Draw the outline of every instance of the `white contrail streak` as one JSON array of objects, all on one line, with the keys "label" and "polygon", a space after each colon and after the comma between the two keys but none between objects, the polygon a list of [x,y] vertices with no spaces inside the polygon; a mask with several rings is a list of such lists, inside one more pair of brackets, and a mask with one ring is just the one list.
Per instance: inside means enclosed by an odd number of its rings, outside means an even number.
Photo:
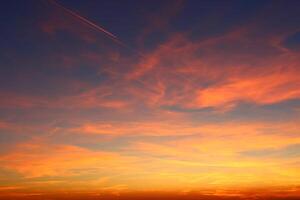
[{"label": "white contrail streak", "polygon": [[62,9],[72,16],[94,29],[103,33],[115,42],[119,44],[119,45],[126,46],[126,45],[117,38],[118,37],[108,31],[102,27],[92,22],[84,17],[83,17],[75,12],[65,7],[54,0],[49,0],[49,2],[58,7]]}]

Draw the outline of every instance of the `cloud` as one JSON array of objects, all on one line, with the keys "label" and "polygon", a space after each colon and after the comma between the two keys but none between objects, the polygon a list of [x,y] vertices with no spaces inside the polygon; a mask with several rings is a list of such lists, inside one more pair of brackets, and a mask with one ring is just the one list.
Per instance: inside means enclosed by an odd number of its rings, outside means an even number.
[{"label": "cloud", "polygon": [[[135,69],[126,76],[131,80],[137,80],[143,84],[144,91],[139,92],[147,95],[149,100],[160,94],[155,103],[158,106],[179,106],[185,108],[204,108],[211,107],[217,109],[221,109],[232,108],[240,102],[248,102],[261,105],[273,104],[292,99],[299,99],[300,95],[299,86],[299,60],[297,54],[290,52],[280,51],[269,41],[262,43],[249,44],[246,32],[237,37],[233,37],[235,32],[223,37],[193,42],[184,35],[176,35],[163,44],[159,45],[154,51],[150,53],[137,64]],[[156,90],[156,83],[160,83],[160,93],[147,93],[148,89]],[[261,55],[256,52],[266,49]]]},{"label": "cloud", "polygon": [[119,154],[107,152],[95,152],[82,148],[70,145],[58,145],[44,144],[40,142],[38,143],[22,143],[17,145],[12,151],[0,156],[1,167],[18,172],[24,177],[29,178],[37,177],[54,176],[66,177],[71,176],[80,175],[81,173],[86,174],[92,173],[95,169],[99,176],[104,175],[106,170],[112,170],[121,171],[128,167],[125,163],[132,161],[132,158],[126,157],[122,158]]},{"label": "cloud", "polygon": [[[145,54],[145,56],[138,59],[125,59],[122,54],[118,54],[118,60],[111,62],[109,58],[103,60],[104,55],[93,52],[84,53],[85,62],[106,66],[98,69],[99,77],[105,80],[93,85],[87,80],[80,83],[80,92],[68,95],[62,94],[54,99],[36,96],[2,93],[1,107],[65,107],[85,109],[94,108],[103,108],[125,109],[130,107],[134,109],[139,105],[147,108],[156,109],[175,106],[184,109],[202,109],[211,108],[222,111],[228,111],[234,109],[239,103],[244,102],[260,105],[274,104],[293,99],[299,99],[300,95],[299,86],[299,66],[300,62],[298,53],[284,50],[275,45],[273,38],[263,42],[255,40],[251,28],[247,27],[234,30],[220,37],[215,37],[196,41],[192,41],[187,34],[174,34],[165,42],[157,46],[157,48]],[[119,69],[123,64],[125,69]],[[280,34],[280,40],[284,40]],[[254,40],[253,44],[248,41]],[[79,86],[74,84],[74,88]]]},{"label": "cloud", "polygon": [[252,157],[272,157],[285,159],[289,158],[298,157],[300,153],[300,144],[294,144],[279,148],[270,148],[266,149],[252,150],[241,152],[241,155]]},{"label": "cloud", "polygon": [[199,90],[197,99],[195,103],[201,107],[214,107],[231,106],[235,104],[240,101],[253,102],[259,104],[272,104],[291,99],[295,99],[300,97],[300,88],[297,83],[300,81],[298,76],[299,70],[295,67],[287,67],[293,65],[285,63],[288,66],[286,67],[276,67],[276,64],[269,68],[269,70],[264,69],[265,71],[259,69],[255,69],[255,72],[250,72],[245,76],[242,71],[238,75],[234,75],[223,82],[225,83],[220,84],[200,90]]},{"label": "cloud", "polygon": [[[190,158],[199,157],[203,156],[209,158],[212,156],[234,156],[238,155],[240,151],[245,150],[254,151],[263,148],[283,148],[288,145],[296,145],[300,139],[297,135],[299,127],[296,123],[280,123],[276,124],[270,123],[238,123],[201,124],[197,125],[193,124],[182,126],[178,122],[176,126],[172,126],[178,133],[186,133],[185,137],[175,138],[166,141],[156,142],[138,141],[129,147],[139,151],[143,151],[152,155],[163,155],[183,159],[187,158],[183,155],[189,155]],[[175,135],[176,131],[170,131],[170,136]],[[171,127],[166,127],[166,130],[171,130]],[[166,136],[166,134],[161,134],[161,136]]]},{"label": "cloud", "polygon": [[[285,146],[299,143],[300,141],[296,134],[298,129],[296,124],[257,124],[239,124],[234,123],[216,124],[204,124],[197,126],[191,124],[153,123],[144,123],[128,124],[124,123],[96,124],[91,127],[84,125],[77,129],[62,129],[61,132],[65,134],[70,131],[73,142],[77,136],[73,133],[87,134],[85,140],[89,141],[87,136],[95,134],[106,135],[115,135],[116,144],[121,145],[120,149],[113,147],[114,151],[100,150],[90,150],[89,145],[84,148],[69,144],[65,144],[64,139],[58,143],[57,139],[51,142],[48,138],[42,138],[24,143],[20,143],[0,156],[1,167],[19,174],[24,178],[27,186],[32,186],[27,181],[38,178],[57,177],[63,180],[70,180],[73,188],[81,187],[85,180],[91,180],[90,187],[94,188],[99,185],[104,188],[120,184],[126,184],[128,189],[141,189],[158,188],[163,189],[179,188],[183,185],[188,189],[207,188],[233,188],[238,185],[247,187],[258,186],[257,182],[262,182],[261,187],[277,184],[292,185],[296,181],[289,176],[298,177],[299,173],[288,164],[293,160],[250,158],[246,156],[241,156],[240,151],[252,151],[263,148],[280,148]],[[135,135],[135,139],[123,145],[121,136],[125,137]],[[51,187],[58,187],[62,184],[68,185],[68,183],[60,182],[53,182]],[[35,183],[42,187],[50,187],[46,180],[45,183]],[[189,133],[184,137],[169,137],[183,133]],[[98,183],[95,179],[107,177],[106,181]],[[95,144],[101,145],[104,141],[93,139]],[[151,141],[149,136],[158,138]],[[158,139],[163,136],[167,137],[163,140]],[[75,177],[82,177],[79,181]],[[141,185],[141,181],[148,184]],[[161,186],[162,182],[166,186]]]},{"label": "cloud", "polygon": [[80,109],[80,108],[84,109],[93,108],[124,108],[129,104],[125,100],[116,98],[114,99],[110,90],[110,88],[102,87],[96,88],[86,88],[86,90],[82,92],[73,94],[65,95],[60,95],[56,98],[38,95],[24,95],[16,94],[11,92],[7,93],[1,93],[0,107],[5,108],[32,108],[30,109],[37,108],[76,108]]}]

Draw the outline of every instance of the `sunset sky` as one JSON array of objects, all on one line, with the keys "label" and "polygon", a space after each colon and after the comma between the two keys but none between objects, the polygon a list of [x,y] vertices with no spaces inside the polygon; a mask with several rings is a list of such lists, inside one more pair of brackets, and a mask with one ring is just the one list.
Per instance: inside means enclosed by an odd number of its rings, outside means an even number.
[{"label": "sunset sky", "polygon": [[58,1],[36,0],[5,0],[1,2],[0,61],[0,196],[13,196],[25,199],[31,196],[69,194],[108,195],[117,196],[138,194],[149,196],[158,194],[250,197],[257,196],[300,197],[300,1],[294,0],[279,1],[189,0],[62,0]]}]

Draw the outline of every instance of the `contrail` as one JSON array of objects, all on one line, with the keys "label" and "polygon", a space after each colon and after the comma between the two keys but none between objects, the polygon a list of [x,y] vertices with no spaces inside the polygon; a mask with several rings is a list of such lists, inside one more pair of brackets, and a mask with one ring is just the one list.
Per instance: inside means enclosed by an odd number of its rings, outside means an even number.
[{"label": "contrail", "polygon": [[58,7],[62,9],[72,16],[79,20],[90,27],[105,34],[108,37],[120,45],[127,47],[127,45],[126,45],[121,41],[113,34],[102,27],[92,22],[84,17],[83,17],[75,12],[65,7],[57,2],[58,1],[52,0],[48,0],[49,2]]}]

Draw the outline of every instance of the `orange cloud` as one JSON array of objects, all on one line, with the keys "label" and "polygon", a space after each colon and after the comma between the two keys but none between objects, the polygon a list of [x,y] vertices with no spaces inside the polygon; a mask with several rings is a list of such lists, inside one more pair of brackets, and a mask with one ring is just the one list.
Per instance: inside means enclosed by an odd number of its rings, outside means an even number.
[{"label": "orange cloud", "polygon": [[[165,190],[177,189],[181,191],[184,184],[184,190],[199,190],[199,188],[210,190],[221,189],[225,190],[235,188],[239,190],[244,187],[248,188],[257,187],[268,188],[275,185],[279,187],[284,185],[290,187],[298,183],[296,177],[300,176],[296,165],[290,164],[298,162],[299,158],[271,158],[265,159],[241,156],[240,151],[253,150],[265,148],[280,148],[288,145],[300,143],[300,139],[297,135],[299,128],[298,123],[280,123],[276,124],[252,123],[239,124],[235,123],[203,124],[167,123],[145,123],[119,124],[100,124],[92,126],[84,125],[78,129],[73,130],[81,133],[114,135],[123,134],[142,134],[150,136],[168,136],[184,134],[191,134],[183,137],[154,142],[141,139],[137,141],[130,142],[128,146],[121,147],[122,151],[115,152],[95,151],[71,145],[55,145],[45,140],[20,144],[13,149],[0,156],[1,167],[16,172],[28,180],[40,177],[59,177],[65,180],[71,180],[72,188],[81,188],[87,182],[83,180],[72,180],[75,176],[88,177],[92,175],[95,179],[88,183],[91,188],[101,187],[101,191],[106,188],[120,188],[140,190],[158,189]],[[35,184],[34,188],[39,187],[57,187],[69,184],[65,182],[53,182],[42,182],[26,183],[30,187]]]},{"label": "orange cloud", "polygon": [[25,143],[17,145],[13,151],[0,156],[1,167],[16,171],[27,178],[49,176],[69,176],[76,175],[78,173],[85,173],[85,169],[88,174],[88,169],[93,168],[102,171],[104,177],[105,170],[123,170],[128,167],[125,163],[132,161],[132,158],[128,157],[123,157],[116,153],[104,152],[95,152],[79,147],[68,145],[54,145],[44,144],[40,143]]},{"label": "orange cloud", "polygon": [[152,135],[156,136],[171,135],[184,135],[195,134],[195,130],[192,126],[179,125],[175,125],[170,122],[161,123],[157,122],[117,122],[105,123],[99,122],[101,123],[90,123],[84,124],[78,127],[71,130],[73,132],[83,134],[92,134],[115,135],[115,136],[122,135]]},{"label": "orange cloud", "polygon": [[94,108],[110,108],[115,109],[124,108],[128,106],[128,102],[122,99],[118,98],[111,98],[112,94],[112,88],[102,87],[98,87],[96,88],[88,88],[83,92],[77,94],[67,95],[61,95],[58,97],[54,98],[42,96],[25,95],[21,95],[13,93],[1,93],[0,107],[5,108],[75,108],[79,109]]},{"label": "orange cloud", "polygon": [[248,75],[239,74],[239,76],[234,75],[226,80],[221,84],[206,88],[198,91],[198,96],[196,100],[196,104],[201,107],[220,107],[235,104],[240,101],[253,102],[259,104],[270,104],[280,102],[286,100],[298,98],[300,97],[300,88],[298,82],[300,82],[299,75],[299,71],[297,68],[288,66],[284,68],[282,67],[271,66],[268,71],[259,71],[259,69],[255,69],[256,74],[252,76],[255,72],[250,74],[246,72],[244,72]]},{"label": "orange cloud", "polygon": [[[247,34],[242,31],[242,34],[235,38],[233,33],[210,42],[206,41],[192,42],[188,40],[187,36],[181,35],[177,35],[173,37],[142,59],[136,66],[136,68],[127,75],[127,79],[137,81],[142,84],[141,89],[134,93],[134,96],[140,97],[144,95],[143,102],[149,102],[153,106],[175,105],[188,108],[199,108],[212,107],[218,109],[231,108],[240,102],[249,102],[263,105],[277,103],[292,99],[296,99],[300,98],[299,87],[299,57],[296,53],[284,51],[277,53],[277,57],[266,56],[265,60],[262,55],[257,55],[252,52],[239,52],[238,48],[233,48],[232,52],[228,51],[220,51],[218,47],[221,44],[229,46],[229,43],[238,43],[243,48],[249,44],[244,41]],[[272,41],[267,40],[262,46],[267,46],[274,51],[278,49],[272,45]],[[133,85],[129,85],[129,88],[137,88]],[[133,89],[128,89],[128,91],[136,91]],[[147,91],[160,91],[151,93]],[[158,88],[157,83],[161,86]]]},{"label": "orange cloud", "polygon": [[[266,56],[266,58],[248,52],[239,53],[238,49],[233,48],[232,52],[221,51],[217,48],[219,43],[226,45],[230,42],[243,44],[244,35],[234,38],[235,33],[208,43],[211,39],[195,42],[190,41],[186,35],[176,35],[141,59],[137,63],[119,58],[127,64],[131,70],[123,74],[115,73],[116,69],[110,67],[106,68],[112,76],[105,82],[105,86],[97,86],[93,88],[83,84],[81,88],[84,92],[71,95],[62,95],[54,99],[22,95],[2,93],[0,103],[1,107],[64,107],[85,109],[90,108],[110,108],[117,109],[136,108],[139,104],[153,109],[168,106],[174,106],[191,109],[196,109],[210,107],[220,110],[227,110],[232,108],[240,102],[248,102],[261,105],[272,104],[300,97],[299,87],[299,59],[297,53],[282,51],[276,57]],[[266,43],[269,47],[277,50],[272,44]],[[98,60],[94,54],[92,60]]]}]

